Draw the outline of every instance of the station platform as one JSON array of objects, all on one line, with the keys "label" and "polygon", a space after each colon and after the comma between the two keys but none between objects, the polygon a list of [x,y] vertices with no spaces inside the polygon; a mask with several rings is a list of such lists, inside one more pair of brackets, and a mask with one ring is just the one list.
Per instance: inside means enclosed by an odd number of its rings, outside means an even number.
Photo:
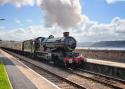
[{"label": "station platform", "polygon": [[13,89],[60,89],[59,87],[54,84],[43,77],[28,67],[14,57],[12,56],[0,49],[0,59],[4,61],[3,62],[5,66],[6,70],[8,74],[8,76],[12,85]]},{"label": "station platform", "polygon": [[119,68],[121,68],[125,69],[125,63],[121,63],[109,61],[106,61],[97,59],[93,59],[87,58],[87,61],[85,62],[96,64],[108,66]]}]

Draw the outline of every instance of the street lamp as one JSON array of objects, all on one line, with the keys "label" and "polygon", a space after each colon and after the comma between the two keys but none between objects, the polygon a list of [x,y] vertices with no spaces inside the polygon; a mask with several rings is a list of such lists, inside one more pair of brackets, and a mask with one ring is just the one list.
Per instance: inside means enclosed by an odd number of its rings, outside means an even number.
[{"label": "street lamp", "polygon": [[[5,19],[4,18],[0,18],[0,21],[4,21]],[[0,38],[0,43],[1,45],[2,41]]]},{"label": "street lamp", "polygon": [[0,18],[1,22],[2,21],[6,20],[4,18]]}]

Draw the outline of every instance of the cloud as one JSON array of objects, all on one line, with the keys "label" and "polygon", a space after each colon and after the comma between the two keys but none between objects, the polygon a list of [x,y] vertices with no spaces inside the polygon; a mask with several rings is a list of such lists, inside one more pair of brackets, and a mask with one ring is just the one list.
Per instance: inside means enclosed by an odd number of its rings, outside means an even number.
[{"label": "cloud", "polygon": [[119,17],[115,17],[112,21],[113,26],[114,24],[114,29],[116,33],[121,34],[125,34],[125,19],[120,19]]},{"label": "cloud", "polygon": [[125,0],[107,0],[105,1],[109,4],[113,4],[113,3],[125,1]]},{"label": "cloud", "polygon": [[45,28],[45,27],[38,25],[40,26],[30,26],[24,29],[23,28],[13,29],[8,31],[0,30],[0,38],[4,40],[13,40],[20,41],[24,40],[33,39],[40,36],[47,37],[52,34],[52,35],[56,35],[56,37],[59,37],[61,33],[62,35],[63,31],[61,30],[55,30],[59,27],[47,28]]},{"label": "cloud", "polygon": [[0,30],[2,29],[6,29],[5,28],[4,26],[0,26]]},{"label": "cloud", "polygon": [[18,19],[17,19],[14,21],[18,24],[21,24],[21,21]]},{"label": "cloud", "polygon": [[17,6],[18,7],[24,6],[28,5],[33,6],[35,2],[33,1],[35,0],[0,0],[0,3],[4,4],[9,3],[11,3]]},{"label": "cloud", "polygon": [[57,25],[65,29],[76,26],[82,19],[81,11],[81,7],[80,2],[79,0],[0,0],[0,3],[4,3],[3,4],[7,3],[11,3],[17,6],[18,7],[19,7],[23,6],[28,5],[32,6],[36,4],[37,5],[39,6],[44,13],[44,20],[45,26],[50,27],[51,27],[56,24]]},{"label": "cloud", "polygon": [[86,17],[85,21],[82,22],[77,28],[71,29],[69,30],[71,34],[72,35],[79,41],[88,41],[86,42],[95,41],[105,41],[110,40],[108,41],[113,40],[125,40],[125,34],[124,36],[125,32],[125,19],[121,19],[118,17],[113,18],[111,22],[107,24],[101,24],[95,21],[91,21],[90,19]]},{"label": "cloud", "polygon": [[67,29],[67,28],[76,26],[82,19],[81,10],[81,8],[79,0],[43,0],[42,5],[41,3],[41,7],[43,11],[45,16],[44,17],[46,26],[50,27],[54,25],[55,24],[56,24],[61,27],[65,29]]},{"label": "cloud", "polygon": [[26,22],[28,23],[32,23],[33,21],[31,19],[27,19]]},{"label": "cloud", "polygon": [[[75,37],[77,40],[78,41],[84,41],[88,42],[93,41],[99,41],[116,40],[125,40],[125,19],[121,19],[118,17],[113,18],[111,22],[108,24],[99,24],[99,23],[95,21],[91,21],[87,16],[84,16],[84,21],[80,23],[77,27],[66,30],[69,31],[71,36]],[[31,26],[27,28],[23,29],[21,28],[13,30],[7,31],[9,32],[1,31],[0,30],[1,35],[0,33],[0,38],[6,40],[23,40],[32,39],[40,36],[45,37],[47,37],[52,34],[53,35],[57,37],[59,37],[63,36],[62,34],[64,30],[63,30],[59,27],[58,26],[54,26],[50,28],[47,28],[43,26],[38,25],[40,26]]]}]

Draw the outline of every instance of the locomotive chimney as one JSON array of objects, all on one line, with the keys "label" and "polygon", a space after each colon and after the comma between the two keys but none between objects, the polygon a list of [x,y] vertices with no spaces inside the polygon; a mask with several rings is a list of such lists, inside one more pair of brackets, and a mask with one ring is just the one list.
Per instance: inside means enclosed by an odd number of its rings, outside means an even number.
[{"label": "locomotive chimney", "polygon": [[64,32],[63,35],[64,37],[68,37],[69,36],[69,32]]}]

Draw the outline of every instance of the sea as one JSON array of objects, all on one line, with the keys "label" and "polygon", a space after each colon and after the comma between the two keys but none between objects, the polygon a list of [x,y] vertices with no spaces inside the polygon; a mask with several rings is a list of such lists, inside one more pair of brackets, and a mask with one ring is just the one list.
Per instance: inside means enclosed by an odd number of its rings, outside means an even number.
[{"label": "sea", "polygon": [[125,51],[125,47],[76,47],[76,49],[86,49],[99,50],[114,50]]}]

